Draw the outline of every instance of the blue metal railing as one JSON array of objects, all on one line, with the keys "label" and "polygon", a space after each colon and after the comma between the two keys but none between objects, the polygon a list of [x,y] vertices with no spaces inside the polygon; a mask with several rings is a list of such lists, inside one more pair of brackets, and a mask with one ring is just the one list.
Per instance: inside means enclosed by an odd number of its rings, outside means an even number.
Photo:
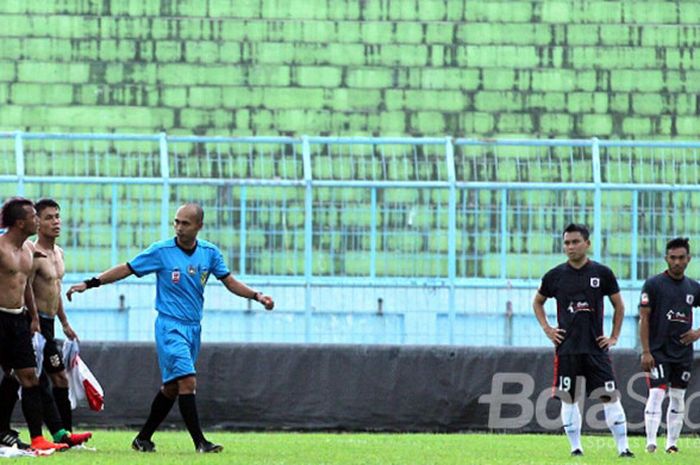
[{"label": "blue metal railing", "polygon": [[[551,140],[487,140],[439,138],[309,137],[217,137],[122,134],[49,134],[14,132],[0,134],[0,185],[7,194],[26,194],[31,190],[52,194],[56,186],[105,186],[109,193],[93,199],[98,208],[108,206],[110,239],[106,246],[110,265],[122,260],[125,249],[147,246],[135,231],[133,244],[121,237],[125,228],[124,211],[145,206],[140,216],[156,215],[158,221],[137,220],[138,231],[157,230],[160,238],[169,237],[171,217],[183,188],[204,189],[210,197],[205,203],[207,218],[212,211],[218,231],[236,231],[237,240],[230,242],[231,257],[243,279],[277,286],[303,289],[304,340],[313,341],[312,323],[318,302],[313,291],[319,287],[396,288],[446,288],[446,297],[435,306],[446,313],[450,330],[444,343],[461,343],[454,330],[466,304],[457,296],[460,289],[535,289],[543,272],[537,260],[558,260],[557,239],[566,219],[590,218],[594,259],[621,263],[620,279],[625,290],[637,291],[648,274],[660,271],[662,251],[656,244],[676,234],[694,234],[696,229],[677,227],[678,221],[667,217],[671,205],[683,205],[680,214],[695,215],[700,209],[694,196],[700,194],[699,179],[693,179],[700,166],[700,143],[659,141]],[[275,200],[272,191],[287,195],[303,215],[300,230],[302,272],[284,273],[285,263],[296,260],[285,246],[272,245],[274,236],[287,240],[291,227],[288,220],[260,220],[290,211],[288,203]],[[80,235],[90,228],[90,214],[74,207],[83,220],[74,220],[72,242],[67,245],[68,255],[90,245]],[[99,270],[105,264],[95,259],[69,269],[67,282]],[[144,199],[120,190],[123,186],[153,186],[158,198]],[[338,202],[332,192],[359,192],[366,201]],[[610,239],[619,234],[629,237],[629,245],[622,240],[623,253],[613,251]],[[629,204],[611,206],[606,203],[616,195],[630,192]],[[532,233],[543,238],[544,245],[520,246]],[[79,190],[71,191],[61,200],[80,205]],[[263,273],[257,263],[268,259],[272,273]],[[404,218],[428,216],[421,227]],[[340,237],[339,244],[323,245],[326,236]],[[348,273],[348,262],[359,258],[364,261]],[[333,262],[315,273],[319,258]],[[337,209],[340,219],[317,220],[315,214],[333,217]],[[351,209],[359,219],[349,227],[347,219]],[[514,306],[528,312],[529,303],[523,300]],[[605,232],[622,220],[630,224]],[[533,194],[522,205],[519,194]],[[322,197],[323,189],[330,189],[331,197]],[[417,193],[402,200],[403,191]],[[399,200],[387,201],[390,193]],[[260,187],[270,196],[260,196]],[[157,202],[158,212],[149,210]]]}]

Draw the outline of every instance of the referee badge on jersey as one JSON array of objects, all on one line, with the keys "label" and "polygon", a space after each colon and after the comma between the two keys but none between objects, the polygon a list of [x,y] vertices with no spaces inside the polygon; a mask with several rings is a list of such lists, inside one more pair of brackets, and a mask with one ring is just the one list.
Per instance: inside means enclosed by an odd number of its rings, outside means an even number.
[{"label": "referee badge on jersey", "polygon": [[596,277],[591,277],[590,280],[590,286],[593,288],[599,288],[600,286],[600,278]]},{"label": "referee badge on jersey", "polygon": [[171,275],[171,281],[176,284],[180,282],[180,273],[179,269],[176,268],[172,270]]},{"label": "referee badge on jersey", "polygon": [[187,270],[189,275],[192,276],[194,276],[197,272],[197,270],[195,266],[193,265],[189,265]]},{"label": "referee badge on jersey", "polygon": [[694,301],[694,295],[690,294],[687,294],[686,297],[686,303],[689,305],[693,305]]}]

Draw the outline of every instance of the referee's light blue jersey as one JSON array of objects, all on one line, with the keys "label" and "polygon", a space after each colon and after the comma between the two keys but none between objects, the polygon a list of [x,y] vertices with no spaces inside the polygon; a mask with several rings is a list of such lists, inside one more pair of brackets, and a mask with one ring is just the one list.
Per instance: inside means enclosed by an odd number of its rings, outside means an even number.
[{"label": "referee's light blue jersey", "polygon": [[177,245],[175,238],[167,240],[156,242],[143,251],[127,264],[136,276],[140,277],[152,273],[156,273],[156,309],[159,313],[188,322],[200,322],[203,316],[204,288],[210,275],[223,280],[230,272],[219,249],[214,245],[206,241],[197,239],[196,247],[191,251],[186,251]]}]

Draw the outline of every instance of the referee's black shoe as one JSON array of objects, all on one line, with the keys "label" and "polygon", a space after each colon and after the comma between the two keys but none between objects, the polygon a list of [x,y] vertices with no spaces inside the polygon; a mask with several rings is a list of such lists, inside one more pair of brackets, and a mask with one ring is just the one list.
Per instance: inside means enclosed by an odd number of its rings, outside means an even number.
[{"label": "referee's black shoe", "polygon": [[626,449],[626,450],[620,453],[619,456],[619,457],[624,458],[633,458],[636,456],[628,449]]},{"label": "referee's black shoe", "polygon": [[223,446],[204,440],[197,445],[196,450],[199,453],[218,453],[223,450]]},{"label": "referee's black shoe", "polygon": [[156,450],[155,444],[151,440],[147,439],[143,439],[136,437],[132,442],[131,447],[135,450],[141,452],[155,452]]}]

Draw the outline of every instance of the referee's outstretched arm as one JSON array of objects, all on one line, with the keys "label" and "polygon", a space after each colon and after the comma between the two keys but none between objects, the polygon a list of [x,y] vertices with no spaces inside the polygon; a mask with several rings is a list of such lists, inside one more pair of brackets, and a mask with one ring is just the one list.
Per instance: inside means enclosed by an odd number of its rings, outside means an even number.
[{"label": "referee's outstretched arm", "polygon": [[66,296],[69,301],[72,301],[72,293],[81,293],[90,288],[98,287],[103,284],[107,284],[115,282],[130,276],[133,272],[129,266],[125,263],[123,264],[117,265],[103,272],[97,276],[74,285],[67,291]]}]

